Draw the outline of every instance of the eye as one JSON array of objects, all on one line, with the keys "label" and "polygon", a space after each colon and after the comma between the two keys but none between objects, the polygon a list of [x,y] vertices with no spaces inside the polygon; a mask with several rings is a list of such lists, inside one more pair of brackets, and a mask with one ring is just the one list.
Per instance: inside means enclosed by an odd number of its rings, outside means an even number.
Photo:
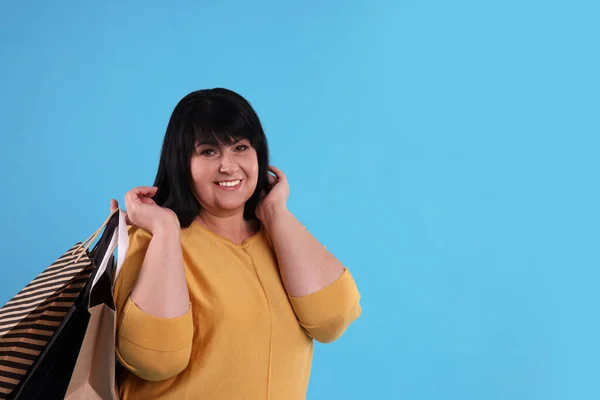
[{"label": "eye", "polygon": [[200,152],[200,155],[205,156],[211,156],[216,154],[216,151],[213,149],[205,149]]},{"label": "eye", "polygon": [[236,151],[241,152],[248,150],[250,148],[246,145],[238,145],[235,149]]}]

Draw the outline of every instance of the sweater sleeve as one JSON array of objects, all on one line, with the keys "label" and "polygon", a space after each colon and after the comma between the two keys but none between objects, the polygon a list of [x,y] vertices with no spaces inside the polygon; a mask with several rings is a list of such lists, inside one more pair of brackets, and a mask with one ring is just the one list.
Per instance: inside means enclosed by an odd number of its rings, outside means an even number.
[{"label": "sweater sleeve", "polygon": [[304,296],[290,298],[291,303],[301,325],[311,337],[322,343],[330,343],[341,337],[351,323],[361,315],[362,309],[360,305],[360,294],[355,282],[348,269],[344,269],[342,275],[330,285],[314,293]]},{"label": "sweater sleeve", "polygon": [[134,287],[152,236],[148,231],[134,227],[129,231],[129,246],[124,263],[115,283],[114,293],[117,316],[116,356],[120,363],[140,378],[150,381],[159,381],[168,379],[178,374],[186,368],[189,362],[192,347],[193,325],[191,308],[185,315],[175,318],[159,318],[146,313],[142,310],[131,300],[130,295]]}]

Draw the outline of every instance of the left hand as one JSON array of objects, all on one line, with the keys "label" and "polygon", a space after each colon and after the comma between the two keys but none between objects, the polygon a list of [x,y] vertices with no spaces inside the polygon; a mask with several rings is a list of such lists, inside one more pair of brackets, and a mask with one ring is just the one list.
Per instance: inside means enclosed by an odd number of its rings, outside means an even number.
[{"label": "left hand", "polygon": [[274,210],[283,210],[287,209],[287,202],[290,192],[289,184],[285,175],[282,171],[270,165],[269,169],[274,175],[268,174],[270,191],[260,202],[256,209],[256,215],[261,221],[265,222],[265,218],[267,217],[267,212]]}]

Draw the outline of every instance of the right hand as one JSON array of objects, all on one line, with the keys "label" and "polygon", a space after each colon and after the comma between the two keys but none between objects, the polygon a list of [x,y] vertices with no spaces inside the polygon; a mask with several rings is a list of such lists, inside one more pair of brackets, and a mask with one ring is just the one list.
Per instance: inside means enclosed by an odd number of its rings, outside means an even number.
[{"label": "right hand", "polygon": [[[134,225],[153,233],[157,230],[167,226],[174,225],[180,227],[177,215],[171,210],[157,205],[152,198],[157,192],[157,187],[140,186],[133,189],[126,193],[125,198],[125,203],[127,212],[126,217],[128,224]],[[117,200],[111,199],[111,212],[119,208]]]}]

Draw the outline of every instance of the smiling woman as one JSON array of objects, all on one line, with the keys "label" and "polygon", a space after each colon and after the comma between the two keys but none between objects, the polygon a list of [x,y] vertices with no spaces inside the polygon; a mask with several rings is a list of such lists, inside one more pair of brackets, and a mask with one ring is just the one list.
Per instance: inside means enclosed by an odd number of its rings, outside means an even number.
[{"label": "smiling woman", "polygon": [[[249,195],[247,199],[239,205],[244,206],[244,220],[251,220],[255,218],[255,209],[262,193],[266,191],[268,183],[269,154],[267,140],[258,117],[248,102],[241,96],[227,89],[214,89],[193,92],[182,99],[173,111],[165,137],[155,185],[158,189],[155,200],[162,206],[173,209],[179,218],[182,227],[188,227],[197,216],[201,208],[209,206],[201,197],[210,193],[205,192],[206,183],[221,180],[234,180],[233,174],[249,173],[245,191],[240,195]],[[190,185],[193,181],[193,191]]]},{"label": "smiling woman", "polygon": [[[361,313],[360,295],[350,272],[309,233],[286,207],[290,187],[283,172],[269,164],[267,140],[258,117],[248,102],[238,94],[226,89],[212,89],[193,92],[181,100],[174,110],[165,135],[155,186],[134,188],[124,196],[130,228],[128,252],[114,288],[117,311],[117,358],[125,370],[120,379],[121,399],[155,398],[252,399],[290,400],[305,399],[311,367],[314,340],[325,343],[337,340]],[[115,208],[119,205],[113,200],[110,207]]]}]

